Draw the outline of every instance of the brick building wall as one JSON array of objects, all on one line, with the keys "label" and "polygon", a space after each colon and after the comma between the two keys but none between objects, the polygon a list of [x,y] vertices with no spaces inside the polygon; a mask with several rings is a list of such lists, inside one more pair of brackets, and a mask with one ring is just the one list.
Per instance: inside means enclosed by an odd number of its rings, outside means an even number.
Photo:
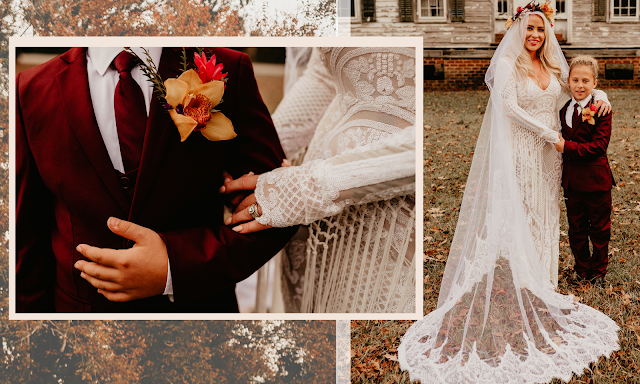
[{"label": "brick building wall", "polygon": [[[445,90],[487,89],[483,79],[490,62],[490,58],[468,58],[426,57],[423,60],[425,74],[424,91]],[[613,57],[598,57],[600,69],[598,88],[611,88],[640,89],[640,57],[627,58]],[[633,80],[607,79],[606,64],[619,64],[633,65]],[[567,53],[568,59],[576,54]],[[435,77],[435,80],[427,80],[428,77]]]}]

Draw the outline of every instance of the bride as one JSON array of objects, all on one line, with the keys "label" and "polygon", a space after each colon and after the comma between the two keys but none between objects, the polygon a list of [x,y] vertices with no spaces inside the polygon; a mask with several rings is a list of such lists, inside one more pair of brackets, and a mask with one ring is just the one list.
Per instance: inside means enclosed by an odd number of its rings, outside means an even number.
[{"label": "bride", "polygon": [[293,242],[284,261],[286,281],[284,293],[287,311],[312,312],[415,312],[415,132],[415,48],[315,48],[303,75],[287,93],[272,118],[288,158],[307,149],[301,165],[281,168],[261,175],[246,175],[236,180],[227,180],[221,189],[223,193],[255,189],[255,193],[246,198],[227,222],[237,232],[246,233],[271,227],[284,227],[299,224],[307,225],[301,241]]},{"label": "bride", "polygon": [[[411,378],[427,383],[531,383],[548,382],[555,377],[568,381],[574,373],[579,374],[599,357],[618,349],[617,326],[612,319],[592,308],[554,291],[557,284],[561,158],[553,145],[560,140],[558,110],[566,100],[568,67],[551,28],[549,17],[554,13],[547,2],[543,7],[531,3],[525,8],[519,8],[512,24],[495,52],[485,78],[491,93],[466,186],[459,219],[443,277],[437,309],[413,325],[403,337],[399,350],[399,360],[402,368],[409,371]],[[603,92],[597,91],[594,98],[606,98]]]}]

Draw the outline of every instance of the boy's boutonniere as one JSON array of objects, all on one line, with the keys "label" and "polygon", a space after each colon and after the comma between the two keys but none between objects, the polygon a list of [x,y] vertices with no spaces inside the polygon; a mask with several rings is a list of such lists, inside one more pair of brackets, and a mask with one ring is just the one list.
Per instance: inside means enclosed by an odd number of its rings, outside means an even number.
[{"label": "boy's boutonniere", "polygon": [[202,49],[198,49],[202,56],[194,52],[194,62],[196,69],[188,69],[189,65],[184,48],[182,55],[182,74],[177,78],[173,78],[163,81],[146,50],[143,49],[148,58],[146,62],[133,53],[130,49],[126,49],[136,57],[143,72],[154,85],[155,90],[166,108],[179,131],[181,142],[185,141],[193,131],[200,131],[208,140],[219,141],[233,139],[236,135],[231,122],[226,116],[215,108],[222,100],[227,79],[226,73],[222,73],[223,63],[216,64],[215,54],[208,59]]},{"label": "boy's boutonniere", "polygon": [[595,121],[594,116],[596,114],[597,110],[596,106],[592,103],[590,103],[587,107],[583,108],[581,113],[583,122],[586,121],[591,125],[595,125]]}]

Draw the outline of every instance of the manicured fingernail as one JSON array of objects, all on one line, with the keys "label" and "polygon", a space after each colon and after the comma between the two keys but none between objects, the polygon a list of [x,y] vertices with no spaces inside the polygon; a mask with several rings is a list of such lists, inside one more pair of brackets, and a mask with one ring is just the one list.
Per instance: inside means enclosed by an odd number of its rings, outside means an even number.
[{"label": "manicured fingernail", "polygon": [[109,226],[114,229],[118,229],[117,228],[120,220],[114,217],[111,217],[109,220]]},{"label": "manicured fingernail", "polygon": [[224,193],[226,189],[226,188],[224,185],[220,187],[219,192],[220,193]]},{"label": "manicured fingernail", "polygon": [[225,225],[227,225],[231,224],[232,220],[232,218],[230,217],[225,220]]},{"label": "manicured fingernail", "polygon": [[240,225],[241,226],[237,226],[231,229],[234,231],[237,232],[241,232],[242,230],[242,226]]},{"label": "manicured fingernail", "polygon": [[79,262],[76,262],[74,265],[75,268],[78,269],[79,269]]},{"label": "manicured fingernail", "polygon": [[76,249],[78,252],[82,252],[82,248],[83,246],[84,245],[80,244],[76,247]]},{"label": "manicured fingernail", "polygon": [[284,165],[287,166],[291,166],[291,162],[287,159],[284,159],[283,162]]},{"label": "manicured fingernail", "polygon": [[254,175],[254,172],[250,171],[248,174],[249,176]]},{"label": "manicured fingernail", "polygon": [[232,181],[232,179],[228,177],[224,179],[224,183],[226,183]]},{"label": "manicured fingernail", "polygon": [[81,277],[86,279],[86,276],[84,272],[81,272],[80,277],[81,275]]}]

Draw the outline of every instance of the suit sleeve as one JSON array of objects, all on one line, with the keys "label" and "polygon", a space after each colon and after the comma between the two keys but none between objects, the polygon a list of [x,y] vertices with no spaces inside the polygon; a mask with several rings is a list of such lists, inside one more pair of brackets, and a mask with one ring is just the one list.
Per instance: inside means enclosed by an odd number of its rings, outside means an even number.
[{"label": "suit sleeve", "polygon": [[567,158],[575,159],[580,158],[586,160],[596,158],[605,155],[610,140],[611,130],[612,112],[607,115],[596,119],[593,137],[592,135],[592,141],[581,143],[570,141],[565,141],[564,151]]},{"label": "suit sleeve", "polygon": [[[163,232],[161,234],[166,244],[170,262],[175,303],[202,299],[214,295],[216,291],[228,288],[251,275],[276,254],[297,231],[297,227],[265,230],[249,234],[238,234],[226,226],[216,226],[211,228],[201,227]],[[238,136],[229,142],[229,147],[226,154],[228,172],[235,178],[252,171],[257,174],[264,173],[280,166],[284,154],[271,119],[258,90],[251,63],[247,55],[242,54],[238,66],[235,98],[225,102],[234,102],[235,110],[229,113]]]},{"label": "suit sleeve", "polygon": [[28,142],[21,109],[20,84],[20,74],[16,78],[16,164],[16,225],[15,229],[16,247],[16,312],[54,312],[53,291],[55,280],[55,271],[56,265],[51,243],[51,234],[53,223],[53,214],[52,197],[41,178]]}]

